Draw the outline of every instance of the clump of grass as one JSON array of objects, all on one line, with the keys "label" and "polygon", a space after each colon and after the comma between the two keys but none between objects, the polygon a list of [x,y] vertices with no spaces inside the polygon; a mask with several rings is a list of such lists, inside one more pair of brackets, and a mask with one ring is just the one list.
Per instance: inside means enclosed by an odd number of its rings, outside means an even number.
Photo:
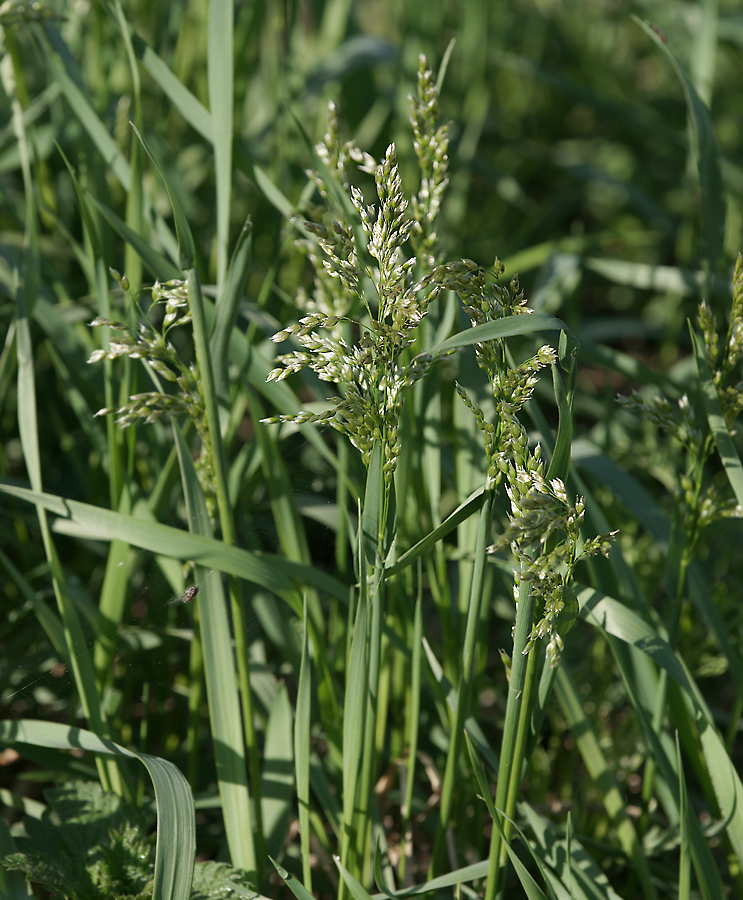
[{"label": "clump of grass", "polygon": [[[740,409],[741,264],[736,268],[731,326],[720,342],[715,304],[728,287],[713,273],[722,250],[724,205],[714,134],[693,84],[710,60],[706,44],[694,80],[677,67],[693,119],[702,190],[704,276],[696,278],[694,190],[677,188],[687,165],[668,113],[678,105],[628,26],[557,5],[549,23],[477,1],[469,5],[444,97],[426,57],[418,57],[417,88],[409,103],[412,140],[381,134],[401,98],[364,77],[375,103],[366,117],[351,67],[381,45],[343,39],[339,6],[327,3],[317,31],[309,16],[276,20],[274,8],[210,6],[207,43],[196,3],[179,32],[174,70],[192,73],[179,84],[116,7],[71,8],[62,30],[23,3],[2,11],[7,53],[2,72],[20,176],[6,191],[2,284],[11,328],[0,361],[3,407],[3,425],[18,441],[2,441],[3,497],[35,505],[39,524],[15,509],[3,591],[13,612],[3,629],[0,684],[13,715],[0,725],[4,742],[100,753],[99,779],[124,798],[140,799],[144,790],[118,762],[135,750],[155,779],[159,818],[154,880],[179,897],[202,889],[190,880],[195,847],[213,856],[227,848],[245,886],[273,894],[266,858],[322,897],[438,877],[432,891],[480,878],[487,898],[520,890],[504,864],[507,856],[529,896],[657,896],[658,890],[686,897],[694,877],[702,896],[718,898],[739,885],[743,789],[732,761],[743,696],[735,597],[739,467],[732,435]],[[667,326],[658,357],[679,355],[678,331],[696,283],[707,293],[692,340],[698,376],[644,370],[615,340],[632,308],[646,344],[651,313]],[[344,106],[378,159],[346,140],[334,105],[305,184],[306,151],[282,105],[303,84],[303,117],[311,121],[318,84],[345,64]],[[36,672],[42,658],[45,672],[70,671],[91,733],[56,724],[41,697],[57,676]],[[661,383],[667,402],[641,394],[639,423],[599,390],[610,369],[645,386]],[[621,107],[597,130],[608,92],[641,82],[665,93],[664,113]],[[552,41],[531,60],[491,52],[492,16],[506,46],[548,24]],[[168,596],[185,597],[178,560],[194,559],[199,596],[177,612],[191,628],[165,629]],[[608,458],[640,429],[649,450],[643,486]],[[146,267],[164,323],[110,286],[109,265],[119,263],[119,240],[126,241],[125,277],[113,281],[139,299]],[[145,140],[161,167],[176,216],[175,235],[143,167]],[[577,382],[571,331],[545,312],[560,311],[578,337],[586,323],[601,346],[582,345],[595,368]],[[435,45],[413,3],[394,12],[407,47]],[[560,52],[568,49],[591,83],[549,79]],[[185,364],[169,344],[173,328],[193,328],[195,363]],[[542,414],[544,370],[551,369],[558,410],[557,434]],[[191,791],[174,765],[141,753],[145,747],[185,765],[203,806],[197,833]],[[107,126],[130,107],[139,129],[126,159],[127,139]],[[634,49],[622,83],[607,52],[618,38]],[[275,221],[277,211],[292,229],[307,215],[298,256]],[[127,47],[132,101],[108,93],[127,70],[116,48]],[[82,233],[65,220],[71,179],[82,209]],[[58,694],[54,714],[73,720],[78,699]],[[278,628],[267,610],[273,594],[291,610]],[[245,226],[227,265],[231,212]],[[591,318],[596,302],[616,313],[610,330]],[[572,803],[571,819],[547,811],[552,795]],[[65,149],[70,167],[49,153],[49,130]],[[152,85],[169,97],[161,116],[145,121],[157,100]],[[28,106],[46,66],[54,85]],[[679,297],[647,303],[647,283]],[[492,273],[466,257],[490,261],[496,246],[503,260]],[[252,605],[265,630],[249,631],[243,616]],[[62,754],[44,761],[68,776],[70,759]],[[666,489],[678,500],[669,520],[660,503]],[[497,117],[486,116],[494,83],[501,99]],[[76,539],[51,532],[46,510]],[[687,206],[660,209],[672,189]],[[232,115],[242,101],[252,114],[238,125]],[[100,350],[84,323],[97,316]],[[58,610],[45,603],[49,570]],[[529,290],[529,270],[539,267],[540,290]],[[235,165],[250,184],[232,191]],[[505,673],[493,648],[510,650]],[[159,606],[152,585],[169,579]],[[42,64],[26,72],[28,47]],[[665,443],[654,423],[681,438]],[[562,332],[554,348],[540,332]],[[237,547],[238,522],[251,549]],[[543,306],[530,315],[527,293]],[[201,278],[217,283],[202,297]],[[219,572],[231,575],[228,599]]]}]

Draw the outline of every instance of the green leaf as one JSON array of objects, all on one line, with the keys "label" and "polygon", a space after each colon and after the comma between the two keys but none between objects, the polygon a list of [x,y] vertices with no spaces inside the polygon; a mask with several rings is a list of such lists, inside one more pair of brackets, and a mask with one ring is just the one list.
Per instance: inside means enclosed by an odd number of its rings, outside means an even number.
[{"label": "green leaf", "polygon": [[238,311],[247,279],[252,255],[252,224],[249,217],[242,229],[235,248],[224,285],[219,293],[218,300],[210,336],[211,355],[214,362],[216,390],[220,400],[228,396],[227,375],[229,358],[228,353],[231,335],[236,323]]},{"label": "green leaf", "polygon": [[681,659],[652,627],[620,602],[597,591],[587,588],[580,592],[581,617],[588,622],[640,650],[662,667],[686,693],[696,708],[697,723],[707,766],[717,800],[725,820],[728,834],[738,861],[743,865],[743,784],[716,729],[712,715],[699,689]]},{"label": "green leaf", "polygon": [[102,739],[90,732],[56,723],[26,720],[0,722],[0,740],[9,744],[21,742],[43,747],[70,750],[85,750],[96,753],[139,759],[147,769],[154,783],[158,821],[153,900],[187,900],[190,894],[196,847],[194,806],[190,788],[182,773],[171,763],[160,758],[130,751],[110,741]]},{"label": "green leaf", "polygon": [[301,855],[304,879],[310,892],[312,888],[312,881],[310,859],[310,741],[312,672],[309,651],[309,629],[307,607],[307,599],[305,595],[303,614],[303,637],[301,663],[297,691],[294,730],[294,759],[300,834]]},{"label": "green leaf", "polygon": [[[494,805],[490,789],[483,766],[476,749],[470,738],[466,735],[467,746],[471,763],[481,792],[480,796],[485,802],[494,824],[499,833],[512,864],[529,900],[548,900],[547,896],[540,887],[510,846],[503,829],[501,822],[502,814]],[[532,856],[535,860],[544,878],[551,898],[556,899],[538,859],[532,851]],[[517,827],[519,833],[527,847],[531,848],[528,842]]]},{"label": "green leaf", "polygon": [[[222,288],[227,268],[227,249],[231,195],[234,91],[234,58],[233,23],[235,12],[233,2],[217,2],[208,4],[208,39],[207,58],[209,101],[212,117],[216,183],[217,257],[217,287]],[[183,268],[190,268],[192,264]]]},{"label": "green leaf", "polygon": [[385,570],[385,576],[389,577],[399,573],[430,550],[443,538],[480,509],[485,496],[485,489],[481,487],[476,490],[445,519],[441,524],[402,555],[395,564]]},{"label": "green leaf", "polygon": [[372,900],[371,896],[360,883],[348,870],[342,863],[337,856],[334,860],[337,867],[341,874],[343,879],[355,900]]},{"label": "green leaf", "polygon": [[[196,564],[196,576],[201,585],[199,595],[200,623],[209,710],[216,762],[217,775],[227,838],[232,863],[255,877],[256,860],[247,776],[247,765],[241,718],[238,685],[232,653],[225,653],[224,647],[231,647],[232,638],[220,571],[207,571],[206,566]],[[190,453],[177,426],[173,424],[187,508],[190,529],[205,538],[211,539],[212,531],[204,497]]]}]

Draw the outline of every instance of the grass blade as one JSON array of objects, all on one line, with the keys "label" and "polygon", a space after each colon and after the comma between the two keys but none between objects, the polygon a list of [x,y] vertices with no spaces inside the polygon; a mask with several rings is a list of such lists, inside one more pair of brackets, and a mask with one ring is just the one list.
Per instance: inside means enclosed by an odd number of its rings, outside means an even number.
[{"label": "grass blade", "polygon": [[[714,270],[722,250],[724,240],[726,207],[720,171],[718,146],[709,109],[698,94],[691,80],[666,42],[651,25],[633,16],[635,20],[668,58],[683,88],[689,114],[695,138],[695,151],[701,194],[701,228],[699,240],[699,253],[706,261],[709,273]],[[708,288],[704,293],[709,296]]]},{"label": "grass blade", "polygon": [[209,102],[212,115],[212,138],[214,150],[216,177],[217,261],[217,289],[222,287],[226,274],[228,257],[229,217],[231,201],[233,124],[234,84],[234,51],[233,34],[234,4],[230,2],[209,3],[207,63],[208,67]]},{"label": "grass blade", "polygon": [[284,598],[296,598],[297,582],[304,582],[347,602],[347,588],[335,579],[316,569],[282,558],[279,566],[275,554],[252,552],[195,534],[189,534],[179,529],[122,515],[113,511],[44,493],[0,483],[0,492],[41,506],[66,521],[65,532],[102,540],[121,539],[137,547],[177,559],[191,559],[207,569],[213,568],[257,584]]},{"label": "grass blade", "polygon": [[[257,872],[246,766],[237,681],[232,656],[223,650],[232,643],[223,588],[220,573],[197,565],[196,577],[203,586],[200,591],[200,619],[209,710],[214,741],[218,780],[227,837],[233,865],[245,869],[254,880]],[[178,429],[174,426],[190,529],[205,537],[211,537],[211,526],[202,492],[191,458]]]}]

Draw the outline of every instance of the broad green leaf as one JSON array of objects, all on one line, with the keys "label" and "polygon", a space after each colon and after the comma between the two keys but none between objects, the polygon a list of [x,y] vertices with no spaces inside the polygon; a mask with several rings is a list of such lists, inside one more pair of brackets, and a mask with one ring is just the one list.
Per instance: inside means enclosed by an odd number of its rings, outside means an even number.
[{"label": "broad green leaf", "polygon": [[63,725],[59,723],[25,720],[0,722],[0,740],[9,744],[20,742],[44,747],[68,750],[85,750],[98,754],[135,758],[145,765],[154,783],[158,822],[153,900],[186,900],[190,896],[196,845],[194,807],[190,788],[182,773],[171,763],[160,758],[127,750],[111,741],[102,739],[88,731]]}]

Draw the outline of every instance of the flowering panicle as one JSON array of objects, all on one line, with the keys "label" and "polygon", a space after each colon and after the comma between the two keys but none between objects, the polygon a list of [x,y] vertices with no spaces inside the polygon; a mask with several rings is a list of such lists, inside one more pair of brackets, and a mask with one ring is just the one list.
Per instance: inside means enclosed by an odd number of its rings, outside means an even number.
[{"label": "flowering panicle", "polygon": [[[686,393],[673,403],[663,396],[655,396],[648,400],[636,390],[628,397],[617,397],[618,401],[627,409],[635,411],[682,444],[687,457],[686,470],[680,474],[673,491],[679,515],[685,531],[689,553],[694,546],[704,527],[721,518],[743,517],[743,509],[734,499],[722,499],[713,483],[703,485],[701,481],[706,460],[713,450],[713,442],[706,424],[698,427],[694,409]],[[726,427],[731,431],[743,408],[743,379],[731,385],[726,383],[743,356],[743,256],[739,253],[733,275],[733,294],[729,326],[724,341],[720,337],[715,316],[704,299],[698,306],[698,321],[704,340],[706,362],[716,389]]]},{"label": "flowering panicle", "polygon": [[[203,444],[197,467],[207,498],[210,504],[214,494],[210,436],[206,427],[205,405],[196,365],[187,365],[181,360],[174,346],[166,339],[172,328],[190,324],[191,316],[182,312],[188,309],[187,287],[184,281],[174,279],[164,283],[156,282],[151,289],[153,303],[146,314],[137,304],[144,318],[133,334],[127,325],[99,316],[90,323],[91,327],[106,325],[118,336],[108,342],[108,347],[94,351],[87,362],[92,363],[105,359],[112,360],[122,356],[144,360],[154,378],[159,376],[174,384],[177,390],[173,394],[158,390],[133,394],[121,407],[100,409],[95,416],[115,414],[117,424],[124,428],[141,421],[145,424],[151,424],[165,415],[193,420]],[[150,317],[155,307],[164,307],[164,316],[160,330],[154,327]],[[128,279],[111,268],[111,274],[125,292],[129,289]]]},{"label": "flowering panicle", "polygon": [[[571,586],[574,567],[583,558],[599,553],[608,554],[614,533],[587,541],[579,552],[580,532],[585,510],[582,499],[569,503],[564,482],[558,478],[547,479],[540,445],[530,450],[526,431],[519,419],[519,412],[532,395],[541,369],[556,362],[556,351],[549,345],[542,346],[534,356],[512,369],[506,362],[504,341],[495,340],[474,344],[478,365],[486,373],[495,403],[495,422],[487,421],[483,412],[460,385],[456,386],[459,396],[474,416],[483,437],[488,465],[487,487],[494,488],[503,481],[511,506],[510,522],[504,532],[489,549],[492,554],[510,547],[521,568],[516,574],[515,595],[517,603],[520,583],[529,580],[539,617],[532,629],[524,653],[528,652],[538,639],[548,638],[546,653],[549,664],[554,667],[559,664],[564,637],[577,616],[577,600]],[[490,321],[530,312],[516,277],[506,286],[488,286],[482,272],[480,277],[469,282],[469,289],[462,296],[473,327]],[[502,265],[496,260],[495,273],[502,274]]]},{"label": "flowering panicle", "polygon": [[[479,269],[470,261],[422,267],[423,274],[416,281],[417,255],[406,256],[405,248],[414,230],[421,234],[420,222],[433,223],[445,185],[446,154],[445,131],[435,128],[437,105],[433,75],[419,74],[419,105],[414,107],[413,126],[423,183],[432,198],[424,204],[422,191],[414,202],[413,219],[402,186],[394,143],[389,146],[380,165],[351,144],[340,141],[336,107],[330,104],[327,131],[316,151],[347,194],[360,222],[355,226],[339,221],[306,224],[317,244],[303,244],[316,273],[313,293],[299,292],[296,304],[305,315],[272,337],[277,344],[291,339],[298,347],[276,358],[279,365],[268,374],[268,381],[281,380],[309,366],[323,381],[336,383],[340,390],[321,414],[304,411],[296,415],[271,417],[264,422],[326,423],[348,436],[367,464],[375,442],[382,442],[385,454],[385,478],[392,478],[399,452],[397,429],[405,393],[438,358],[424,352],[412,358],[407,352],[414,340],[413,334],[441,290],[467,290]],[[377,203],[368,205],[361,190],[349,182],[351,162],[360,170],[374,175]],[[322,196],[332,200],[332,193],[321,172],[310,175]]]},{"label": "flowering panicle", "polygon": [[419,60],[417,96],[410,96],[411,120],[414,137],[414,149],[418,158],[421,175],[420,186],[417,195],[412,198],[411,203],[414,226],[411,233],[411,243],[416,255],[430,268],[437,263],[436,247],[438,239],[435,230],[435,223],[448,182],[448,123],[439,124],[439,111],[438,92],[434,75],[425,56],[421,53]]},{"label": "flowering panicle", "polygon": [[[323,141],[317,144],[315,148],[319,157],[335,175],[343,187],[348,188],[350,163],[354,164],[358,169],[369,174],[373,174],[376,167],[376,161],[369,154],[359,149],[351,142],[341,142],[337,106],[331,100],[328,105],[327,126]],[[329,200],[329,189],[320,173],[312,169],[307,169],[307,176],[316,186],[322,197]]]}]

